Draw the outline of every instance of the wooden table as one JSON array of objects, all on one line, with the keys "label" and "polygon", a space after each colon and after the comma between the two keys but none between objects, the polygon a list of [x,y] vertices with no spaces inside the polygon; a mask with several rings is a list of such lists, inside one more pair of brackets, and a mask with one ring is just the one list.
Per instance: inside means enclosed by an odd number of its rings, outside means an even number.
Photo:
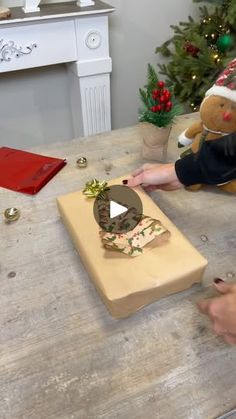
[{"label": "wooden table", "polygon": [[[0,419],[140,419],[152,418],[165,419],[200,419],[214,418],[236,407],[236,350],[212,334],[208,320],[198,313],[196,303],[200,298],[213,295],[212,280],[215,276],[223,276],[233,281],[236,274],[235,251],[236,244],[235,223],[235,197],[210,189],[194,193],[183,190],[172,192],[153,192],[152,197],[160,207],[209,261],[203,284],[155,303],[124,320],[114,320],[108,313],[92,285],[57,211],[55,199],[58,195],[81,189],[90,178],[110,179],[132,170],[141,164],[141,140],[137,126],[105,134],[33,149],[43,154],[68,158],[68,165],[35,197],[0,189],[0,210],[13,206],[20,208],[22,215],[17,222],[7,225],[1,219],[0,228],[0,319],[1,323],[0,344]],[[195,116],[179,117],[172,131],[167,159],[172,160],[177,157],[176,135],[191,123]],[[77,169],[75,160],[81,155],[88,157],[89,166],[85,169]]]}]

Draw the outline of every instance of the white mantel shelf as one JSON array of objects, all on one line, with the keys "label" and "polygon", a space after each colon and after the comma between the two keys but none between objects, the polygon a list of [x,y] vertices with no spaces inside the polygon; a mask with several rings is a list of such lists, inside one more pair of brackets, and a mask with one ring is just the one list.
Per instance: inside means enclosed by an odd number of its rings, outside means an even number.
[{"label": "white mantel shelf", "polygon": [[110,87],[110,76],[112,64],[109,54],[108,15],[116,9],[99,0],[95,0],[95,4],[91,6],[81,7],[74,2],[59,3],[40,5],[40,12],[26,13],[19,7],[11,8],[11,16],[7,19],[0,21],[0,73],[39,67],[62,63],[67,64],[70,89],[71,106],[74,131],[74,136],[89,135],[111,130]]},{"label": "white mantel shelf", "polygon": [[29,13],[25,14],[21,7],[15,7],[11,8],[11,15],[8,19],[0,20],[0,25],[5,25],[17,23],[21,23],[51,19],[60,18],[85,16],[111,13],[116,9],[104,3],[99,0],[95,0],[95,5],[86,7],[81,7],[76,5],[76,2],[57,3],[40,5],[40,12]]}]

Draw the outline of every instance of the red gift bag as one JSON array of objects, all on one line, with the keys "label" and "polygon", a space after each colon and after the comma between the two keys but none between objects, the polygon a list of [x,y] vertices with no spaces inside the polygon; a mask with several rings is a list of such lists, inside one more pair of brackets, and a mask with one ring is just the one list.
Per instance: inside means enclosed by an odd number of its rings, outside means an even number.
[{"label": "red gift bag", "polygon": [[33,195],[37,193],[55,174],[63,168],[66,163],[65,160],[56,158],[48,157],[32,153],[6,147],[0,147],[0,186],[11,190]]}]

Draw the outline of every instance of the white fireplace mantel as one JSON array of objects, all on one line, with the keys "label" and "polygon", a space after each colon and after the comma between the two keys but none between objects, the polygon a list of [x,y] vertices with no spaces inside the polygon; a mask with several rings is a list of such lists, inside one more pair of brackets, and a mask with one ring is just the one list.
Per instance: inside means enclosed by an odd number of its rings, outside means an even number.
[{"label": "white fireplace mantel", "polygon": [[10,18],[0,21],[0,73],[32,68],[54,64],[67,63],[69,76],[72,116],[75,136],[84,135],[90,135],[110,130],[111,126],[110,93],[110,74],[112,67],[111,59],[109,55],[108,19],[109,13],[113,12],[114,8],[98,0],[95,0],[95,5],[87,7],[80,7],[74,2],[49,4],[41,6],[39,12],[25,14],[20,7],[12,8]]}]

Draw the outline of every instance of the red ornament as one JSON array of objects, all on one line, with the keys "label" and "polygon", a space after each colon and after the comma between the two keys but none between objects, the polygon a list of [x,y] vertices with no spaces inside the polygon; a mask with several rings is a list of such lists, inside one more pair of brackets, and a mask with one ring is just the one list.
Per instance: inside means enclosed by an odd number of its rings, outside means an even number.
[{"label": "red ornament", "polygon": [[162,107],[160,104],[156,106],[156,111],[159,112],[161,111]]},{"label": "red ornament", "polygon": [[187,54],[192,56],[193,57],[197,57],[198,53],[201,50],[198,47],[194,46],[191,42],[187,41],[184,46],[183,48],[186,52]]},{"label": "red ornament", "polygon": [[156,112],[156,106],[152,106],[151,109],[152,112]]},{"label": "red ornament", "polygon": [[163,89],[165,85],[166,84],[162,81],[160,81],[157,83],[160,88]]}]

